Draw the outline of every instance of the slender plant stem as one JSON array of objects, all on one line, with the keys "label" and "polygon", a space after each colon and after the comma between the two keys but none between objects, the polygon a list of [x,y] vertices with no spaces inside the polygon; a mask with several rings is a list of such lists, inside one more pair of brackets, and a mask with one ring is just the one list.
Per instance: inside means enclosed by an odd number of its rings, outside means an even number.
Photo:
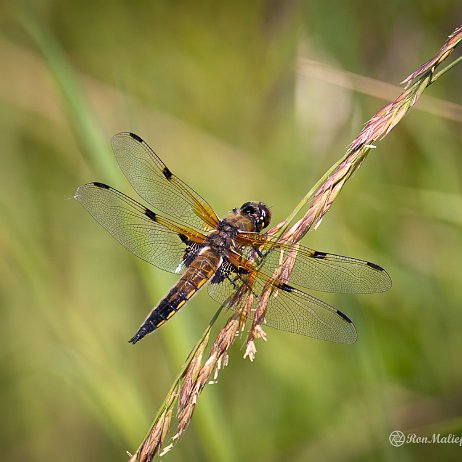
[{"label": "slender plant stem", "polygon": [[462,55],[461,55],[448,65],[442,69],[438,72],[434,74],[429,85],[436,81],[436,80],[442,76],[447,72],[457,65],[461,62],[462,62]]},{"label": "slender plant stem", "polygon": [[186,360],[181,367],[174,381],[158,411],[154,419],[151,427],[146,434],[146,437],[139,447],[136,454],[140,452],[148,436],[151,432],[156,423],[162,414],[178,396],[180,383],[191,360],[196,354],[201,345],[208,337],[214,324],[218,318],[223,308],[222,304],[217,310],[204,331],[202,335],[190,352]]}]

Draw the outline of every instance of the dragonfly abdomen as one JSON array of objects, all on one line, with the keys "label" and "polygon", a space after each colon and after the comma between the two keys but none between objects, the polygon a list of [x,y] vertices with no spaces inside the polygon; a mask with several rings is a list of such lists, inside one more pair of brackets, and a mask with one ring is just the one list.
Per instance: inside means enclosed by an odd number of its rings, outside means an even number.
[{"label": "dragonfly abdomen", "polygon": [[222,259],[211,252],[205,252],[206,248],[193,260],[187,270],[174,286],[172,287],[168,293],[150,313],[136,333],[128,342],[135,344],[145,336],[152,332],[161,326],[175,314],[186,302],[190,300],[205,283],[215,274],[221,263]]}]

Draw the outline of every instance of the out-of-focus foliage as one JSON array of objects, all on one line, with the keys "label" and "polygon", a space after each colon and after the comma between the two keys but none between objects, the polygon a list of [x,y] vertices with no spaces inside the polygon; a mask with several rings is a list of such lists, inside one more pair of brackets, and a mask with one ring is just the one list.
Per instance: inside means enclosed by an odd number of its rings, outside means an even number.
[{"label": "out-of-focus foliage", "polygon": [[[125,461],[124,450],[135,450],[184,358],[216,309],[206,294],[199,295],[166,326],[134,347],[126,343],[145,315],[176,279],[137,261],[106,234],[71,198],[77,185],[93,180],[105,181],[133,195],[118,170],[108,147],[111,134],[129,129],[147,139],[174,172],[209,200],[220,214],[251,199],[270,203],[275,221],[284,218],[314,182],[341,154],[369,116],[399,92],[358,76],[397,83],[437,50],[462,16],[462,2],[455,0],[367,2],[295,1],[239,2],[60,2],[52,1],[3,3],[0,11],[0,178],[1,426],[0,433],[2,461]],[[405,445],[396,449],[389,444],[388,435],[395,428],[420,435],[453,433],[462,437],[462,299],[460,263],[462,259],[462,185],[461,91],[462,71],[459,65],[427,91],[428,95],[373,153],[345,189],[319,228],[304,240],[311,247],[371,260],[387,268],[395,282],[392,291],[377,296],[320,296],[341,308],[356,321],[360,340],[353,346],[334,345],[268,330],[268,343],[259,342],[255,364],[243,360],[238,340],[218,385],[209,386],[200,400],[191,428],[166,461],[459,460],[462,449],[455,445]]]}]

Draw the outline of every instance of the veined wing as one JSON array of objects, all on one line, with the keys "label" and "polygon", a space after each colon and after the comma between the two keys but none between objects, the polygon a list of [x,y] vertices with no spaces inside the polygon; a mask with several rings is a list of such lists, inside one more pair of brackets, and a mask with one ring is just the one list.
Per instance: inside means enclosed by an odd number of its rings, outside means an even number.
[{"label": "veined wing", "polygon": [[[310,295],[296,289],[286,284],[277,285],[273,284],[271,288],[271,293],[268,299],[264,325],[280,330],[338,343],[354,343],[357,338],[356,330],[351,320],[342,312],[322,301]],[[208,288],[209,295],[218,302],[236,311],[240,309],[247,296],[241,296],[240,303],[235,304],[231,303],[235,294],[245,291],[253,293],[253,302],[252,309],[255,309],[267,282],[271,284],[270,279],[260,274],[238,274],[230,269],[232,264],[221,277],[219,276],[210,282]]]},{"label": "veined wing", "polygon": [[124,194],[109,186],[95,181],[79,187],[76,192],[75,197],[82,205],[114,238],[135,255],[163,270],[174,273],[181,273],[184,268],[199,250],[205,236],[196,230],[183,225],[171,219],[160,216]]},{"label": "veined wing", "polygon": [[387,291],[391,286],[391,278],[383,268],[373,263],[358,259],[317,251],[301,245],[285,242],[268,236],[250,233],[241,233],[238,237],[239,243],[259,249],[263,254],[263,258],[255,263],[261,273],[271,276],[276,268],[287,258],[292,256],[295,260],[288,282],[301,287],[324,292],[347,293],[371,293]]},{"label": "veined wing", "polygon": [[122,132],[112,137],[112,148],[121,169],[137,193],[156,210],[201,230],[209,230],[214,228],[219,220],[216,214],[207,202],[191,188],[172,173],[145,141],[137,135],[127,132]]}]

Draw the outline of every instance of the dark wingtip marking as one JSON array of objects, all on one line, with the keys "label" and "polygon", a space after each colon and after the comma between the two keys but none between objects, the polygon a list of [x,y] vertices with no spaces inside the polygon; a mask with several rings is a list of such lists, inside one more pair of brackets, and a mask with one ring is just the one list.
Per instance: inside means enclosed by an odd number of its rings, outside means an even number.
[{"label": "dark wingtip marking", "polygon": [[190,242],[188,238],[184,235],[182,234],[178,234],[179,237],[182,242],[186,244]]},{"label": "dark wingtip marking", "polygon": [[284,283],[280,285],[280,289],[288,292],[292,292],[294,289],[295,288],[285,283]]},{"label": "dark wingtip marking", "polygon": [[131,132],[129,132],[129,136],[136,140],[137,141],[141,143],[143,142],[143,139],[137,135]]},{"label": "dark wingtip marking", "polygon": [[146,208],[144,214],[149,218],[155,221],[156,219],[156,214],[152,211],[150,209]]},{"label": "dark wingtip marking", "polygon": [[163,171],[162,171],[167,180],[169,180],[173,175],[171,171],[166,167],[164,167]]},{"label": "dark wingtip marking", "polygon": [[327,254],[325,252],[315,251],[313,255],[314,258],[321,258],[319,259],[325,258]]},{"label": "dark wingtip marking", "polygon": [[371,262],[367,262],[367,265],[379,271],[384,271],[384,269],[378,265]]},{"label": "dark wingtip marking", "polygon": [[103,183],[99,182],[93,182],[92,184],[97,187],[105,189],[109,189],[111,188],[107,185]]},{"label": "dark wingtip marking", "polygon": [[346,322],[351,323],[352,323],[352,321],[349,317],[339,310],[336,311],[339,316],[343,318]]}]

